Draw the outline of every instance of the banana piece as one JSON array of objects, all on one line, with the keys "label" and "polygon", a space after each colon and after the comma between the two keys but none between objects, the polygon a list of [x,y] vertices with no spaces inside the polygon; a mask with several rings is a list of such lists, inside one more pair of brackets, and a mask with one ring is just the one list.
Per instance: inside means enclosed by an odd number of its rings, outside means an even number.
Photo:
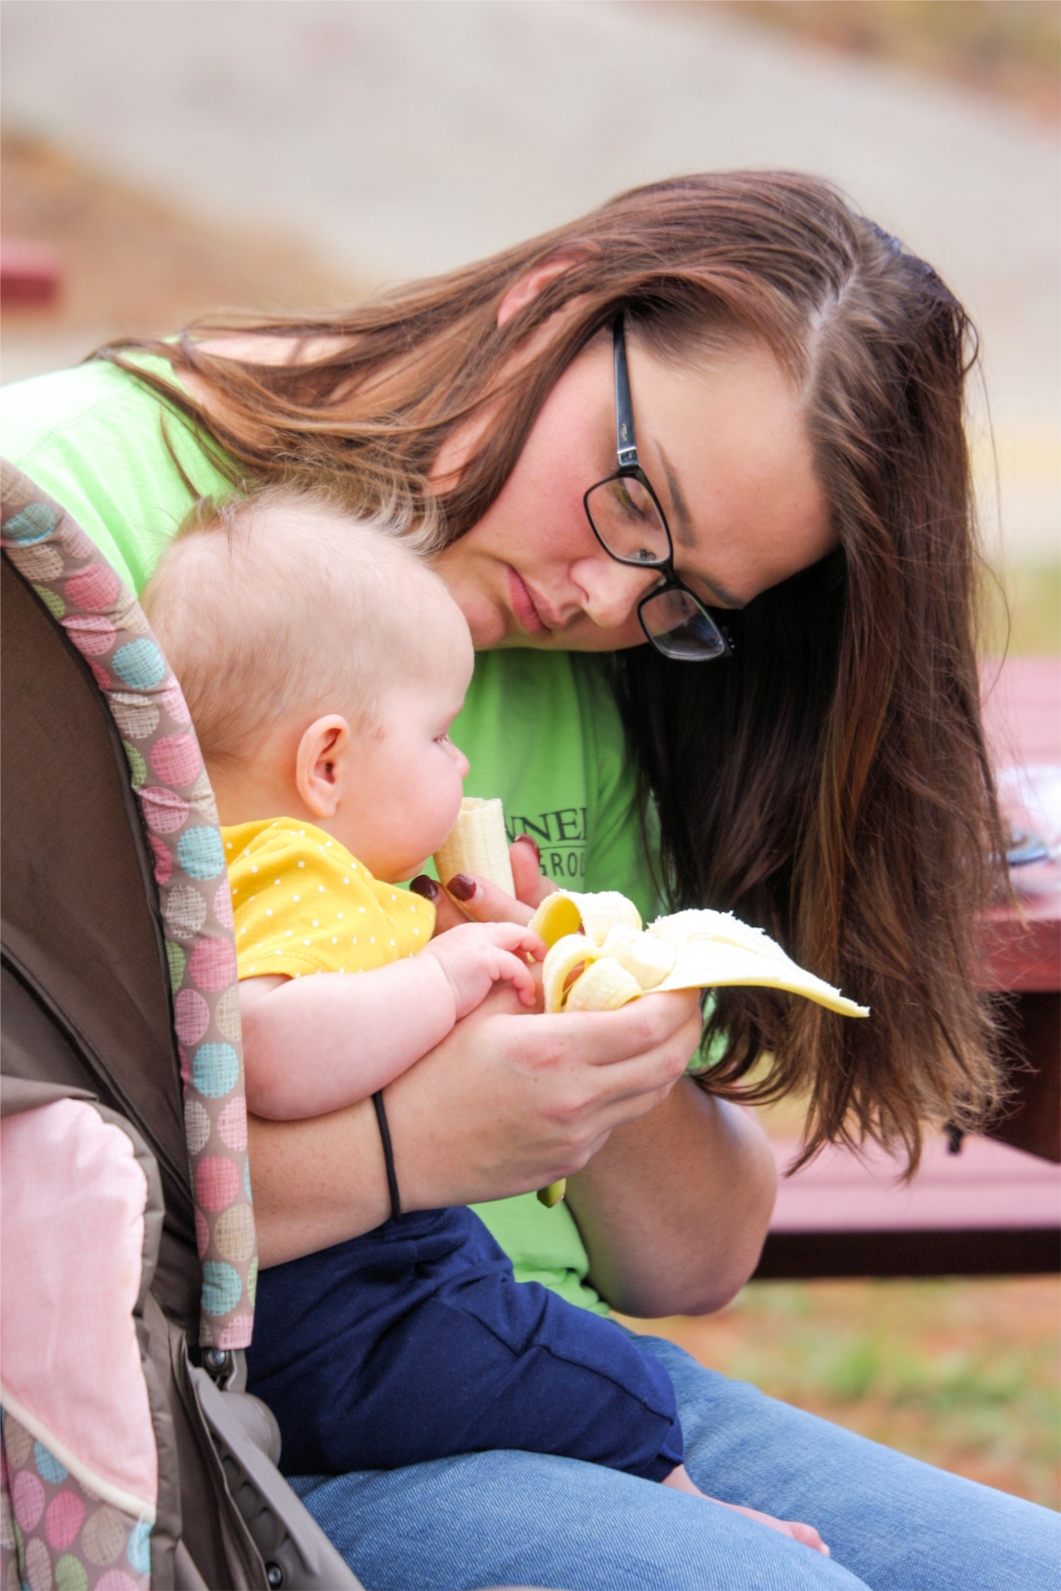
[{"label": "banana piece", "polygon": [[594,893],[570,893],[570,897],[578,906],[585,935],[598,947],[603,946],[609,931],[615,925],[622,925],[639,932],[642,928],[642,921],[639,913],[633,903],[619,892],[607,891]]},{"label": "banana piece", "polygon": [[642,991],[654,989],[673,971],[677,954],[676,947],[664,940],[650,937],[648,933],[640,932],[617,922],[609,929],[602,948],[605,956],[614,958],[628,973],[632,974]]},{"label": "banana piece", "polygon": [[635,977],[612,956],[603,955],[587,967],[570,988],[563,1008],[566,1012],[600,1010],[615,1010],[646,992]]},{"label": "banana piece", "polygon": [[515,895],[502,803],[499,799],[487,799],[464,797],[456,825],[434,858],[439,879],[444,882],[458,873],[477,874],[488,879],[510,895]]},{"label": "banana piece", "polygon": [[601,952],[585,935],[574,933],[559,939],[549,950],[544,962],[542,975],[545,1009],[546,1013],[556,1013],[563,1010],[568,989],[574,975],[580,975],[588,965],[600,958]]}]

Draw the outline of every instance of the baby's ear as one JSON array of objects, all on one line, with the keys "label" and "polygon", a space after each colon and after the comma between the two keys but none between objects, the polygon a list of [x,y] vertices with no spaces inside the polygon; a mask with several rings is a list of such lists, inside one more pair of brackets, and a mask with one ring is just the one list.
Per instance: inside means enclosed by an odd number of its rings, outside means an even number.
[{"label": "baby's ear", "polygon": [[351,735],[349,722],[339,714],[328,714],[312,722],[303,733],[297,749],[295,774],[297,791],[305,805],[316,818],[329,818],[335,815],[340,797],[339,763],[349,750]]}]

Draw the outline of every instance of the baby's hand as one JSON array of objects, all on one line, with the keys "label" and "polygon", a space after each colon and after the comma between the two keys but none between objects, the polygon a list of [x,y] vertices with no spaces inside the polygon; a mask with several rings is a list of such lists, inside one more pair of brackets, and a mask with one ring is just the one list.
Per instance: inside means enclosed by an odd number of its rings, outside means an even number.
[{"label": "baby's hand", "polygon": [[456,1005],[456,1020],[460,1020],[479,1006],[496,981],[505,980],[512,983],[524,1005],[533,1008],[537,997],[536,984],[525,958],[528,954],[541,961],[547,952],[544,941],[516,923],[465,923],[438,936],[419,953],[423,956],[432,956],[438,961],[450,985]]}]

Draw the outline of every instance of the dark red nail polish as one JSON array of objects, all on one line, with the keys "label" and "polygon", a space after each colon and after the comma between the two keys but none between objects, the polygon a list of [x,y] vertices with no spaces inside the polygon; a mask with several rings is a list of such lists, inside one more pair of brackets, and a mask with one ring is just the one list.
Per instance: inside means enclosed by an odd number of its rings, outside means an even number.
[{"label": "dark red nail polish", "polygon": [[433,901],[437,899],[439,892],[439,888],[435,881],[427,875],[419,875],[410,882],[409,888],[413,892],[429,901]]},{"label": "dark red nail polish", "polygon": [[540,848],[530,835],[524,833],[517,836],[515,843],[524,843],[530,846],[534,853],[536,861],[540,864]]},{"label": "dark red nail polish", "polygon": [[457,901],[469,901],[475,893],[476,887],[475,881],[467,875],[459,874],[447,882],[447,890]]}]

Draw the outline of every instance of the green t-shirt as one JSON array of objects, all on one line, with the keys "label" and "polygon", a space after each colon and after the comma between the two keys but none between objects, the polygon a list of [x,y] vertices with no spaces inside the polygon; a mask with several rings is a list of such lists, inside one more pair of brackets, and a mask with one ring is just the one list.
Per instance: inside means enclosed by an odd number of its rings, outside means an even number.
[{"label": "green t-shirt", "polygon": [[[647,920],[658,909],[636,820],[634,771],[625,754],[621,724],[599,658],[579,653],[545,654],[528,648],[480,653],[465,705],[452,734],[471,764],[467,794],[502,798],[511,837],[526,831],[541,848],[543,870],[558,882],[580,890],[619,889],[637,902]],[[207,456],[184,418],[168,411],[153,392],[108,363],[93,363],[0,389],[0,452],[67,508],[126,581],[139,592],[166,541],[186,515],[195,495],[228,494],[232,487]],[[588,1259],[574,1220],[564,1204],[547,1211],[533,1193],[475,1208],[510,1256],[520,1279],[544,1282],[572,1302],[605,1313],[607,1309],[586,1281]]]}]

